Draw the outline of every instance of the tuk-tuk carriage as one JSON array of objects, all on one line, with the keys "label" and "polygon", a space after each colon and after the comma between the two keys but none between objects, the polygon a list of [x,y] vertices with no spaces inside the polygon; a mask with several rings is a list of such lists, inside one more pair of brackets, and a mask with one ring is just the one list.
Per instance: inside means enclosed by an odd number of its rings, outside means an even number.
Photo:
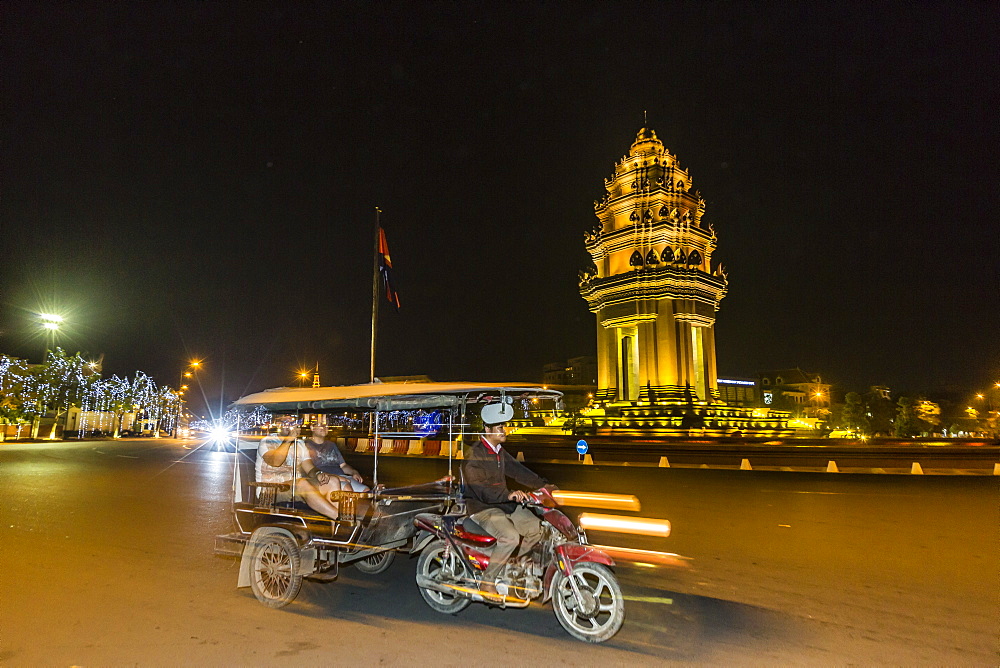
[{"label": "tuk-tuk carriage", "polygon": [[[385,572],[398,552],[417,553],[424,546],[416,543],[415,517],[420,514],[443,514],[460,502],[460,487],[453,473],[453,462],[466,429],[466,408],[502,398],[521,403],[522,414],[561,402],[560,392],[528,385],[469,383],[377,383],[350,386],[309,388],[278,388],[252,394],[235,401],[233,407],[242,412],[262,409],[270,413],[327,420],[328,425],[345,427],[336,439],[343,452],[353,439],[373,446],[374,472],[370,492],[331,491],[329,500],[337,505],[339,514],[333,518],[323,516],[300,501],[278,501],[289,496],[296,500],[297,475],[286,483],[261,482],[254,479],[258,442],[237,434],[233,482],[234,532],[216,537],[216,554],[240,557],[238,587],[250,586],[257,600],[274,609],[288,604],[296,598],[304,578],[325,583],[336,579],[341,564],[350,564],[366,574]],[[378,460],[387,447],[401,453],[417,450],[429,437],[440,443],[440,455],[447,455],[448,475],[438,480],[402,487],[386,486],[379,481]],[[430,536],[422,535],[421,543],[429,542]]]}]

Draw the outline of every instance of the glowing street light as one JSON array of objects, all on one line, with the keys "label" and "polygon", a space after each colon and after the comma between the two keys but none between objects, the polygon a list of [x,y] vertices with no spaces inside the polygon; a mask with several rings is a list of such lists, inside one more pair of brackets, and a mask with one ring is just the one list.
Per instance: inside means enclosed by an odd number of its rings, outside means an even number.
[{"label": "glowing street light", "polygon": [[56,334],[64,320],[64,317],[56,314],[48,313],[38,313],[37,315],[40,321],[40,325],[45,330],[46,342],[46,353],[54,348]]},{"label": "glowing street light", "polygon": [[200,370],[202,364],[202,360],[191,360],[182,372],[179,380],[177,396],[178,396],[177,409],[174,433],[174,437],[177,438],[179,434],[181,418],[183,413],[183,396],[188,387],[184,382],[185,378],[193,378],[194,372]]}]

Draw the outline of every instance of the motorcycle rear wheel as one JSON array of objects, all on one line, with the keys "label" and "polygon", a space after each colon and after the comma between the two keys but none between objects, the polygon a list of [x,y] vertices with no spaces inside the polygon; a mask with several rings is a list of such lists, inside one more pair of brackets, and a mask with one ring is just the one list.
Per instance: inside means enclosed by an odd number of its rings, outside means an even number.
[{"label": "motorcycle rear wheel", "polygon": [[616,578],[607,566],[591,562],[581,562],[573,567],[573,576],[584,600],[578,600],[569,580],[560,569],[552,582],[552,602],[555,615],[560,624],[570,635],[585,642],[598,643],[608,640],[620,630],[625,618],[623,595]]},{"label": "motorcycle rear wheel", "polygon": [[[439,582],[446,583],[452,582],[462,575],[463,571],[458,555],[453,551],[447,551],[443,540],[435,540],[425,547],[418,559],[416,571],[418,576],[423,576]],[[426,603],[437,612],[444,614],[456,614],[469,606],[472,600],[459,594],[452,594],[421,588],[420,593]]]}]

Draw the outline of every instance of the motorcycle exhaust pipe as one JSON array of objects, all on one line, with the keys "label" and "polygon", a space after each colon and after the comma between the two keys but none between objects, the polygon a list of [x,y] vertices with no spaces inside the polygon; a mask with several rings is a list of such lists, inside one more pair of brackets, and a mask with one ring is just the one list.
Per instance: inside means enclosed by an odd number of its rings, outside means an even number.
[{"label": "motorcycle exhaust pipe", "polygon": [[530,601],[505,596],[498,600],[486,597],[474,586],[466,586],[458,584],[446,584],[418,574],[415,579],[418,587],[431,590],[454,595],[460,595],[478,602],[487,602],[505,607],[526,608]]},{"label": "motorcycle exhaust pipe", "polygon": [[416,581],[418,587],[443,593],[469,595],[475,590],[471,587],[467,588],[460,585],[451,585],[445,584],[431,578],[417,574]]}]

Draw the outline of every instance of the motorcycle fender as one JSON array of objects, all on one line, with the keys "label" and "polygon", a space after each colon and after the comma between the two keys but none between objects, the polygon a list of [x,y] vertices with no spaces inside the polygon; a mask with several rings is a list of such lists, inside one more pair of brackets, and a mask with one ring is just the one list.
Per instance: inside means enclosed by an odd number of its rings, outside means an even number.
[{"label": "motorcycle fender", "polygon": [[606,553],[587,545],[571,544],[564,544],[556,547],[556,560],[548,566],[544,575],[543,588],[545,595],[543,602],[547,601],[551,595],[551,583],[558,568],[568,576],[571,574],[574,564],[582,562],[591,562],[603,564],[611,567],[615,565],[614,560]]},{"label": "motorcycle fender", "polygon": [[543,580],[543,594],[542,604],[546,603],[551,598],[551,583],[557,570],[554,563],[550,563],[545,572]]},{"label": "motorcycle fender", "polygon": [[410,551],[411,554],[416,554],[422,551],[435,537],[435,535],[427,531],[419,531],[414,539],[413,546]]},{"label": "motorcycle fender", "polygon": [[570,567],[575,564],[581,562],[593,562],[603,564],[610,567],[615,565],[614,560],[606,553],[589,545],[571,544],[563,544],[556,548],[557,554],[565,564],[564,569],[568,576],[570,571]]},{"label": "motorcycle fender", "polygon": [[[244,547],[241,557],[237,588],[250,587],[251,577],[250,570],[253,556],[261,543],[261,539],[269,535],[276,534],[284,535],[294,540],[298,546],[302,544],[301,538],[287,528],[278,526],[262,526],[255,531]],[[300,567],[298,575],[310,575],[315,569],[316,549],[308,548],[300,551]]]}]

